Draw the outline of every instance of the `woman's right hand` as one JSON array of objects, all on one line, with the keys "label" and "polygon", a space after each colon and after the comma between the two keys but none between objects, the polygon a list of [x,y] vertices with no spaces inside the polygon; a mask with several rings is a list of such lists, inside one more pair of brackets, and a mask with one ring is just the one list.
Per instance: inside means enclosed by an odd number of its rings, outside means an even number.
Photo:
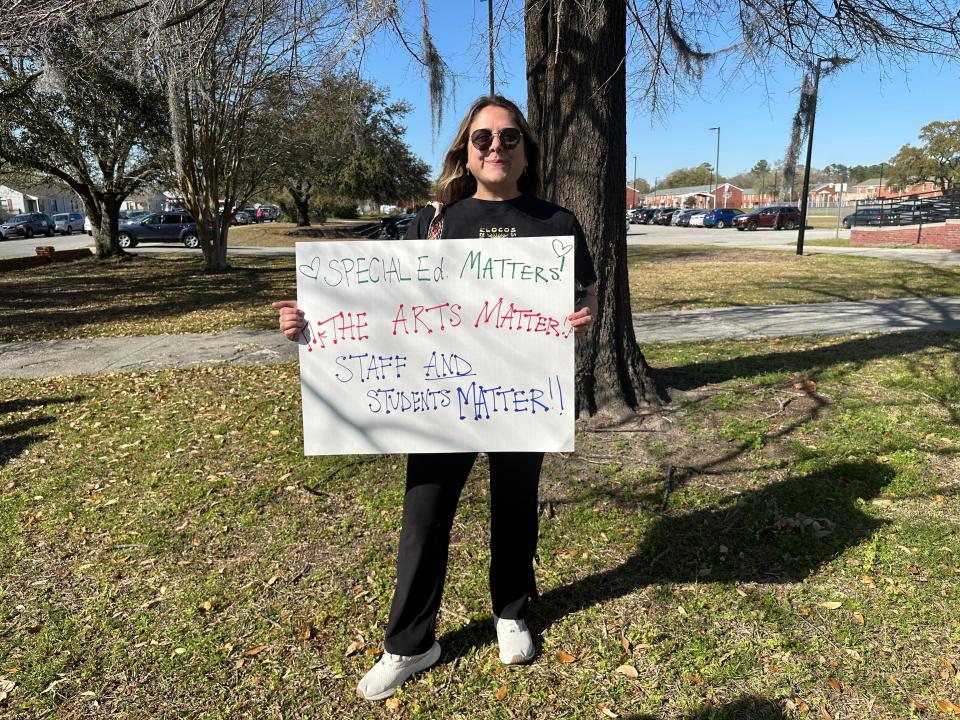
[{"label": "woman's right hand", "polygon": [[279,328],[289,340],[296,342],[300,340],[301,334],[306,324],[303,311],[299,310],[295,300],[287,300],[272,302],[272,307],[279,310]]}]

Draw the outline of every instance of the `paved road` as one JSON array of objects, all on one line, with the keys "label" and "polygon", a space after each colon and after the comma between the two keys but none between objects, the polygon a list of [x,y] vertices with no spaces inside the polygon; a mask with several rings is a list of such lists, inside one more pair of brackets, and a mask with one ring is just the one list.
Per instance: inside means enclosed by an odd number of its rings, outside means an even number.
[{"label": "paved road", "polygon": [[[915,331],[960,332],[960,297],[952,297],[760,307],[748,307],[652,314],[633,314],[634,326],[640,342],[672,342],[730,338],[739,339],[818,334],[826,335]],[[216,364],[265,364],[296,361],[297,345],[286,340],[279,332],[236,330],[217,334],[194,334],[9,343],[0,343],[0,377],[39,377],[147,370]]]},{"label": "paved road", "polygon": [[[731,229],[684,228],[649,225],[633,225],[627,237],[628,245],[706,245],[735,248],[754,248],[795,252],[797,231],[761,230],[750,232],[741,232]],[[893,248],[838,247],[805,245],[805,254],[840,254],[911,261],[941,265],[960,265],[960,251],[952,250]],[[59,250],[88,247],[92,244],[88,235],[76,234],[68,237],[36,238],[29,240],[6,240],[0,243],[0,257],[33,256],[37,245],[52,245]],[[229,253],[245,255],[294,255],[294,247],[269,248],[241,245],[230,245]],[[129,253],[186,253],[199,254],[200,250],[190,250],[177,243],[139,245]],[[833,230],[807,230],[805,240],[833,239],[837,233]],[[840,230],[840,238],[849,238],[849,231]]]},{"label": "paved road", "polygon": [[92,239],[84,233],[75,233],[69,236],[56,235],[52,237],[36,236],[30,239],[19,238],[6,238],[0,242],[0,256],[5,258],[16,257],[34,256],[36,246],[52,246],[57,250],[63,250],[84,248],[92,245]]}]

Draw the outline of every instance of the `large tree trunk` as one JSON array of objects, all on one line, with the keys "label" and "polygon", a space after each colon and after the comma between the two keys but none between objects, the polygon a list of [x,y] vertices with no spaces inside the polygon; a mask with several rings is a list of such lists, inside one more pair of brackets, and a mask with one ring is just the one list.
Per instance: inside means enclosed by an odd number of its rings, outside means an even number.
[{"label": "large tree trunk", "polygon": [[224,211],[211,214],[215,219],[208,224],[202,217],[197,219],[197,229],[204,258],[204,272],[209,273],[223,273],[232,269],[227,261],[227,245],[230,222],[229,208],[233,208],[233,202],[229,200],[224,203]]},{"label": "large tree trunk", "polygon": [[625,419],[640,407],[660,404],[649,368],[636,342],[630,306],[625,228],[626,106],[625,67],[626,25],[624,0],[583,0],[577,3],[561,0],[526,0],[526,43],[529,119],[541,142],[544,197],[573,211],[584,227],[598,277],[599,310],[591,334],[578,342],[577,359],[578,410]]},{"label": "large tree trunk", "polygon": [[102,195],[90,202],[89,198],[85,203],[86,211],[90,217],[97,258],[102,259],[110,257],[127,255],[123,249],[119,247],[118,242],[119,208],[123,198],[109,195]]},{"label": "large tree trunk", "polygon": [[288,191],[294,203],[296,211],[296,225],[299,227],[306,227],[311,225],[309,214],[309,202],[311,195],[312,183],[299,180],[288,186]]}]

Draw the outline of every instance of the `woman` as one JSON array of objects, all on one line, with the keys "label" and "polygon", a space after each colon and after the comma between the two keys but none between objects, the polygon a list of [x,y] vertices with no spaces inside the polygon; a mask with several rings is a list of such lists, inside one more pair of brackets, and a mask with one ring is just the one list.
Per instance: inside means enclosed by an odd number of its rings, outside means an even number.
[{"label": "woman", "polygon": [[[596,312],[596,278],[581,226],[571,212],[537,198],[540,191],[540,149],[523,115],[514,103],[500,96],[479,98],[468,111],[444,160],[442,173],[436,187],[440,213],[433,204],[423,209],[407,229],[406,239],[559,236],[575,236],[575,275],[580,301],[568,319],[579,335],[586,332]],[[435,664],[441,653],[434,634],[446,572],[450,532],[458,499],[478,453],[411,454],[408,458],[402,527],[397,558],[397,581],[386,632],[383,656],[358,684],[358,693],[367,700],[388,698],[410,676]],[[538,532],[537,492],[543,453],[493,452],[489,453],[491,512],[490,594],[501,662],[508,664],[528,663],[536,652],[524,619],[530,599],[536,595],[533,564]],[[293,301],[273,303],[280,311],[280,328],[290,340],[297,341],[305,320]]]}]

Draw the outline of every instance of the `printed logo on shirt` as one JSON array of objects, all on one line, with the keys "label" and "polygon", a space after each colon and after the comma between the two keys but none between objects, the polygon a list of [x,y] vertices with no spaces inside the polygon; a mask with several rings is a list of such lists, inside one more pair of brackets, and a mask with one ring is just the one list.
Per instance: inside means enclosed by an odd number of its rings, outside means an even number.
[{"label": "printed logo on shirt", "polygon": [[518,232],[516,227],[481,227],[478,231],[478,238],[493,238],[518,237]]}]

